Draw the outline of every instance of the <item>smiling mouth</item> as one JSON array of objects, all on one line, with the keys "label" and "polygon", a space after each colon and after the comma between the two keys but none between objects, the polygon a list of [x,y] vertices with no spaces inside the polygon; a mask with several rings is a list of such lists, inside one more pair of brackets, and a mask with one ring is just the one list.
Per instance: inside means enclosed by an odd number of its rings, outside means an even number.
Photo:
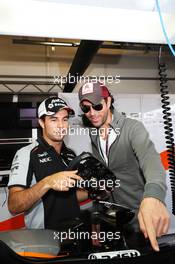
[{"label": "smiling mouth", "polygon": [[94,122],[98,122],[100,120],[97,118],[91,118],[91,121]]},{"label": "smiling mouth", "polygon": [[65,135],[67,131],[64,129],[56,131],[55,132],[56,135],[61,136]]}]

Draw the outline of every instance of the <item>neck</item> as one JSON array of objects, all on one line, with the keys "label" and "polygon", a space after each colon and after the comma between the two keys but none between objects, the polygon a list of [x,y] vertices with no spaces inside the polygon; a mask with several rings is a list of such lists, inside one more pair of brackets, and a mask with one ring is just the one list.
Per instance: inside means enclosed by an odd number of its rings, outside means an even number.
[{"label": "neck", "polygon": [[60,154],[63,141],[57,142],[51,140],[45,136],[43,135],[44,140],[55,149],[56,152]]},{"label": "neck", "polygon": [[112,112],[109,110],[106,121],[105,122],[100,128],[100,136],[104,139],[106,139],[108,136],[109,128],[110,126],[109,125],[112,121]]}]

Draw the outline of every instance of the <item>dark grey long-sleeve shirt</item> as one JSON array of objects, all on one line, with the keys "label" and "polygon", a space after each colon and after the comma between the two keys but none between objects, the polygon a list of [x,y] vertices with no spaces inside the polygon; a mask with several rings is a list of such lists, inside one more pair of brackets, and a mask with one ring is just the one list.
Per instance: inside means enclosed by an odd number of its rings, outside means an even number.
[{"label": "dark grey long-sleeve shirt", "polygon": [[[134,119],[126,118],[122,115],[114,111],[113,120],[110,126],[119,134],[116,139],[110,147],[108,154],[108,166],[120,181],[120,187],[115,189],[114,194],[115,201],[129,207],[134,210],[137,214],[141,201],[145,197],[153,197],[158,199],[163,202],[164,202],[167,187],[166,186],[166,175],[161,162],[160,157],[155,148],[153,142],[149,138],[149,134],[142,123]],[[98,159],[104,162],[99,151],[99,137],[91,133],[91,136],[93,153]]]}]

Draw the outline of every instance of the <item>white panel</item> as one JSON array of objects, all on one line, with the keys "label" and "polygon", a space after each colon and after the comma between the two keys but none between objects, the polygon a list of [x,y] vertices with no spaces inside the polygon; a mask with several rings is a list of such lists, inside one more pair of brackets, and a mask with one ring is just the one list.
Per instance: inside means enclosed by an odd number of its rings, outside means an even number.
[{"label": "white panel", "polygon": [[[83,0],[38,0],[36,1],[41,1],[52,2],[70,4],[79,5],[98,6],[109,8],[108,7],[114,8],[131,9],[147,11],[153,11],[155,8],[155,0],[130,0],[85,0],[81,1]],[[175,10],[175,4],[174,0],[160,0],[160,3],[162,11],[165,12],[172,13],[173,10]]]},{"label": "white panel", "polygon": [[125,94],[127,95],[122,95],[114,96],[114,105],[119,112],[127,113],[125,114],[133,118],[140,119],[141,117],[141,102],[140,95],[129,95]]},{"label": "white panel", "polygon": [[[151,43],[165,43],[165,41],[160,24],[159,18],[157,12],[135,10],[114,8],[107,7],[69,4],[64,4],[53,1],[53,2],[30,0],[0,0],[0,34],[7,35],[15,35],[36,36],[66,38],[81,39],[104,40]],[[174,32],[175,18],[173,14],[164,13],[163,18],[166,26],[167,32],[171,42],[175,44],[175,36]],[[175,10],[171,9],[173,13]]]},{"label": "white panel", "polygon": [[5,188],[0,188],[0,203],[1,211],[0,218],[0,222],[8,219],[9,218],[13,217],[12,216],[8,210],[7,202],[8,196],[7,198],[8,192],[8,188],[4,187]]}]

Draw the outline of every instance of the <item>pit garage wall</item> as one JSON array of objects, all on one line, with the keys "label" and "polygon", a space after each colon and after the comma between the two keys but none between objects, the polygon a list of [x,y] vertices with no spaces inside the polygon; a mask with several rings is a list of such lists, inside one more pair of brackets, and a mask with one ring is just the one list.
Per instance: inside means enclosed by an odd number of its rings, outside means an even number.
[{"label": "pit garage wall", "polygon": [[[144,94],[119,94],[118,97],[114,96],[115,100],[115,105],[118,111],[125,113],[128,117],[137,119],[143,122],[150,134],[150,137],[155,144],[156,149],[160,154],[167,176],[167,183],[168,189],[167,193],[166,200],[167,207],[171,215],[171,224],[169,232],[174,234],[175,230],[175,217],[171,213],[172,208],[171,189],[169,178],[167,162],[166,157],[166,148],[164,134],[164,126],[162,116],[162,112],[160,100],[160,96],[156,94],[150,94],[152,95]],[[75,117],[70,120],[71,125],[70,136],[66,138],[66,142],[68,146],[74,149],[77,155],[84,151],[91,151],[90,139],[87,132],[84,132],[81,128],[81,111],[79,107],[78,97],[76,93],[71,94],[59,93],[59,96],[65,99],[74,109],[76,113]],[[0,188],[0,230],[24,227],[23,215],[15,216],[10,215],[7,208],[7,198],[8,192],[7,188]],[[175,128],[175,95],[170,96],[173,118],[174,130]],[[81,207],[87,206],[86,204]]]}]

